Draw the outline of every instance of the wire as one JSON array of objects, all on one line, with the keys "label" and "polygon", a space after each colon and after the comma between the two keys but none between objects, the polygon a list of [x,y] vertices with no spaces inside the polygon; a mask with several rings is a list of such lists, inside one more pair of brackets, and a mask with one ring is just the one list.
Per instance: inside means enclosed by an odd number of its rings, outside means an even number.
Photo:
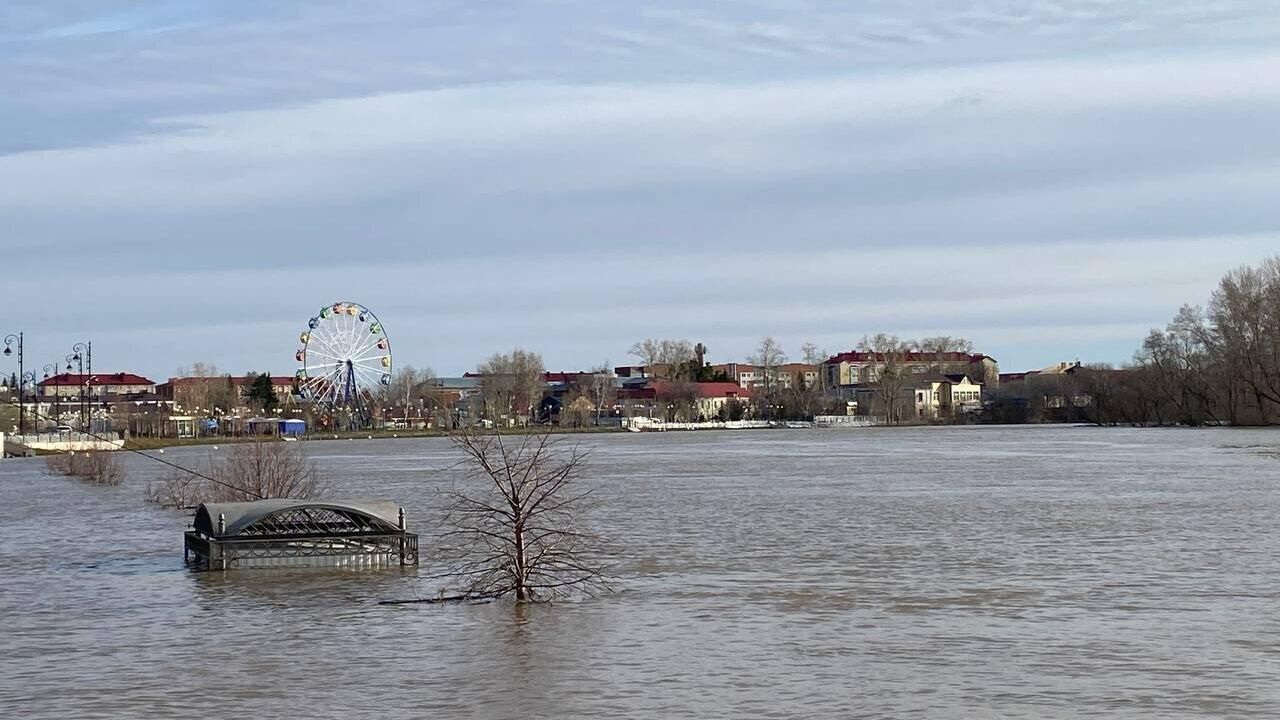
[{"label": "wire", "polygon": [[[262,494],[209,476],[147,453],[144,451],[123,446],[121,450],[133,453],[170,467],[219,485],[253,496],[259,499],[267,499]],[[94,433],[90,431],[81,431],[81,435],[87,435],[97,440],[113,443],[116,439]],[[39,419],[51,420],[58,423],[58,419],[42,415],[38,410],[26,410]],[[3,404],[13,407],[21,407],[22,403],[15,403],[11,398]]]}]

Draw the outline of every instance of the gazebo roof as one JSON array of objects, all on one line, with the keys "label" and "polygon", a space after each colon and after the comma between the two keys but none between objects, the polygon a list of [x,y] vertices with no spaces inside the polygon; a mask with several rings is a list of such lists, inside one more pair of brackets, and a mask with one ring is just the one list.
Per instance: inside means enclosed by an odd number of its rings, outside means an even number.
[{"label": "gazebo roof", "polygon": [[[195,529],[213,537],[305,535],[324,534],[356,534],[374,532],[399,532],[399,507],[393,502],[381,500],[320,501],[282,498],[245,502],[203,503],[197,510],[193,523]],[[219,532],[219,515],[224,518],[223,529]]]}]

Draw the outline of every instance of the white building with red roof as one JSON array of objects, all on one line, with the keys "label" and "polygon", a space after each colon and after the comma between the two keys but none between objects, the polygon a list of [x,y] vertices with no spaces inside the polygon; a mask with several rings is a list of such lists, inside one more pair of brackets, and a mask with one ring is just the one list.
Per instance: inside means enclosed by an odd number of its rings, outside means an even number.
[{"label": "white building with red roof", "polygon": [[111,396],[122,396],[155,393],[156,383],[146,377],[125,372],[113,373],[61,373],[45,379],[38,384],[40,397],[79,397],[88,389],[94,397]]}]

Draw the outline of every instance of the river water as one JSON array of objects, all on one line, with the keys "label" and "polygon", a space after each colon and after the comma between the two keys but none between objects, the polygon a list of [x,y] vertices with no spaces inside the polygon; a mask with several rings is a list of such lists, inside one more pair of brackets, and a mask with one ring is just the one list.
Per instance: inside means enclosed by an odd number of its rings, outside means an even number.
[{"label": "river water", "polygon": [[[1022,427],[758,431],[579,436],[593,451],[590,478],[602,488],[598,524],[623,551],[616,594],[526,609],[511,604],[378,606],[379,600],[414,596],[414,570],[186,572],[182,564],[183,514],[146,507],[141,493],[156,464],[132,455],[125,486],[105,489],[46,473],[42,460],[0,460],[0,715],[7,718],[264,717],[583,718],[587,717],[1156,718],[1280,717],[1280,433],[1266,430],[1154,430]],[[388,498],[402,503],[425,543],[453,454],[445,440],[300,442],[342,496]],[[165,459],[191,464],[224,448],[168,450]]]}]

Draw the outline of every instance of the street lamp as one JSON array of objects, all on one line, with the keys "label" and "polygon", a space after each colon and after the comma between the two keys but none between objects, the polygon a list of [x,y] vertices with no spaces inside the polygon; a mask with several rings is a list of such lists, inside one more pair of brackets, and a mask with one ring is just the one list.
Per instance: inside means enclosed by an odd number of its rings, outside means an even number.
[{"label": "street lamp", "polygon": [[78,361],[82,360],[81,382],[83,388],[81,392],[83,405],[88,423],[87,429],[92,432],[93,395],[92,388],[92,341],[85,343],[76,343],[71,347],[75,357]]},{"label": "street lamp", "polygon": [[[51,378],[57,375],[59,368],[58,363],[54,363],[43,365],[43,380],[47,381]],[[61,417],[58,391],[56,385],[54,388],[54,415],[55,425],[61,425]]]},{"label": "street lamp", "polygon": [[21,435],[25,435],[25,416],[24,393],[25,374],[24,367],[24,349],[23,333],[11,334],[5,337],[3,354],[7,357],[14,353],[12,346],[16,344],[16,349],[19,369],[18,374],[19,433]]}]

